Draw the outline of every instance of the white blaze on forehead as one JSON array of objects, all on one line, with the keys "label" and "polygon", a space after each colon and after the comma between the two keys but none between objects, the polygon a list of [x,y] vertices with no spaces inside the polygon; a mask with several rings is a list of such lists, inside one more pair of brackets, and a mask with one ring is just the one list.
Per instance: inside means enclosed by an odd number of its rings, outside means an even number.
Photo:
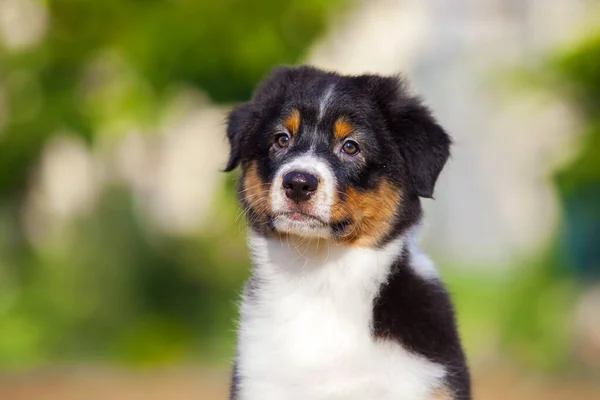
[{"label": "white blaze on forehead", "polygon": [[325,91],[320,101],[319,106],[319,114],[318,118],[320,121],[323,117],[328,107],[333,99],[334,90],[334,86],[332,83]]},{"label": "white blaze on forehead", "polygon": [[[276,215],[290,211],[289,203],[282,184],[283,178],[288,172],[295,171],[307,173],[315,176],[319,183],[317,190],[307,204],[311,214],[327,224],[331,219],[331,208],[334,202],[334,196],[336,189],[336,182],[334,174],[325,160],[312,154],[315,147],[314,142],[310,151],[303,155],[293,159],[279,169],[275,175],[270,191],[271,208],[275,215],[273,223],[275,227],[279,231],[298,234],[302,236],[319,237],[328,237],[332,234],[327,226],[310,226],[306,223],[291,221],[286,216]],[[319,111],[318,120],[322,119],[333,99],[335,85],[331,84],[325,90],[319,102]]]},{"label": "white blaze on forehead", "polygon": [[273,180],[270,191],[271,208],[275,213],[279,213],[288,211],[288,203],[282,183],[284,177],[288,172],[295,171],[307,173],[315,176],[319,183],[317,190],[310,201],[311,213],[326,223],[330,221],[330,211],[334,201],[334,195],[336,186],[335,177],[327,162],[321,158],[311,154],[307,154],[296,158],[285,164],[278,170]]}]

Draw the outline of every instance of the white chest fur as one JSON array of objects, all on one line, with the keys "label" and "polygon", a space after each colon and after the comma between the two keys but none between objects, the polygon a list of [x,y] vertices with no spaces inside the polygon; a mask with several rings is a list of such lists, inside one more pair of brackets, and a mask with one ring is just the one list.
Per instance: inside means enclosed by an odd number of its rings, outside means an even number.
[{"label": "white chest fur", "polygon": [[243,298],[241,327],[239,332],[238,367],[242,379],[239,396],[243,400],[331,400],[335,399],[356,400],[428,400],[445,374],[443,367],[415,354],[410,353],[394,342],[373,339],[371,332],[373,301],[386,280],[391,265],[402,249],[402,241],[391,242],[385,249],[371,249],[321,244],[321,248],[285,243],[251,234],[250,243],[255,265],[256,290],[247,291]]}]

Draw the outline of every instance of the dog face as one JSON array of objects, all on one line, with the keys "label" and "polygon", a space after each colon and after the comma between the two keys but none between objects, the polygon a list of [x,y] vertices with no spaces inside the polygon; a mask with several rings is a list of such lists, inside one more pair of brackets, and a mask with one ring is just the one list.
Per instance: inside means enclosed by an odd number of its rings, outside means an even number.
[{"label": "dog face", "polygon": [[229,116],[227,133],[231,149],[226,171],[242,166],[238,195],[252,228],[265,235],[292,235],[311,238],[323,238],[360,246],[380,246],[418,222],[421,212],[419,197],[432,197],[435,183],[449,155],[450,139],[418,99],[408,94],[400,79],[373,75],[343,76],[309,67],[283,67],[275,70],[257,89],[251,101],[235,108]]}]

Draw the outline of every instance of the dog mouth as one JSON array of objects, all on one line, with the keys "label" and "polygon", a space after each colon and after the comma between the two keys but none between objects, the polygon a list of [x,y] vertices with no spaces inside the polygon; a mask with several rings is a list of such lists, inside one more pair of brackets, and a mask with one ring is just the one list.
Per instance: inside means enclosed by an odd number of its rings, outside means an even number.
[{"label": "dog mouth", "polygon": [[331,236],[331,230],[329,224],[318,216],[297,209],[295,210],[289,210],[277,213],[273,217],[271,226],[277,232],[296,235],[302,237],[321,237],[325,238]]},{"label": "dog mouth", "polygon": [[304,223],[315,226],[324,227],[329,225],[320,218],[314,215],[298,210],[293,210],[281,213],[277,216],[283,217],[291,221],[299,223]]}]

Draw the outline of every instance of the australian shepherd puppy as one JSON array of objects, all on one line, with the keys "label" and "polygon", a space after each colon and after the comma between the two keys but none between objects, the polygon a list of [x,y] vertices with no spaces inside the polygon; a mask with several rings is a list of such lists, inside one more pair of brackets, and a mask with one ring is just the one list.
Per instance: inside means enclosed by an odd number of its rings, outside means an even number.
[{"label": "australian shepherd puppy", "polygon": [[420,197],[431,199],[436,181],[449,155],[450,138],[419,99],[409,94],[400,78],[371,75],[345,76],[305,66],[277,68],[256,90],[252,100],[235,108],[229,115],[227,133],[231,149],[227,172],[241,165],[238,195],[249,224],[249,243],[254,269],[243,295],[237,353],[230,398],[240,400],[389,400],[470,399],[469,373],[457,331],[453,306],[433,264],[416,246],[414,236],[422,216]]}]

